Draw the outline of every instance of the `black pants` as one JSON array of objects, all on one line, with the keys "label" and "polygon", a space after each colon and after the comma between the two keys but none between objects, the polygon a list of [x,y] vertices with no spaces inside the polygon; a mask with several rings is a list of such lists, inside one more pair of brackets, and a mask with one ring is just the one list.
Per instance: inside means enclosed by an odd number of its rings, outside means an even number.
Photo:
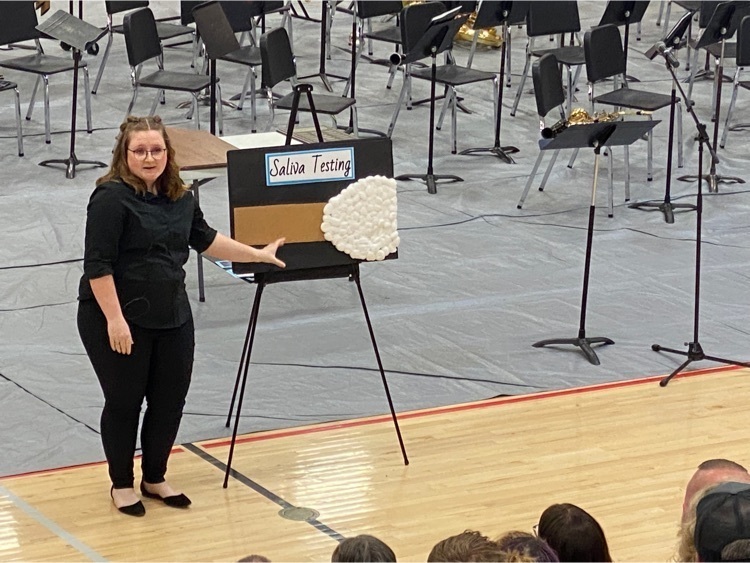
[{"label": "black pants", "polygon": [[130,324],[131,333],[134,343],[130,355],[119,354],[110,348],[106,319],[95,300],[79,302],[78,327],[80,336],[103,390],[105,403],[101,418],[101,435],[111,480],[115,488],[128,488],[134,485],[133,459],[135,452],[141,407],[145,397],[147,405],[141,430],[142,466],[143,479],[150,483],[164,482],[169,454],[176,438],[191,377],[194,352],[194,328],[192,319],[180,327],[172,329],[146,329]]}]

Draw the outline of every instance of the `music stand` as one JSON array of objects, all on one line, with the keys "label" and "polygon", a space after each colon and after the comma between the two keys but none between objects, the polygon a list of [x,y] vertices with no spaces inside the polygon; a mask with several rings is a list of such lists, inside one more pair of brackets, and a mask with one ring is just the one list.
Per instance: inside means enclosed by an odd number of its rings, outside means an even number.
[{"label": "music stand", "polygon": [[[720,118],[721,98],[723,78],[723,64],[726,42],[736,31],[742,17],[750,13],[750,2],[723,2],[718,4],[708,24],[695,47],[696,50],[717,43],[721,44],[718,66],[715,74],[716,88],[716,102],[714,114],[713,147],[718,146],[718,135]],[[744,179],[737,177],[716,175],[717,158],[712,158],[708,174],[706,178],[709,192],[718,193],[718,183],[745,183]],[[688,175],[678,178],[682,181],[691,181],[696,180],[696,176]]]},{"label": "music stand", "polygon": [[[301,80],[316,77],[320,78],[324,86],[331,93],[333,90],[328,78],[329,75],[326,70],[326,48],[329,42],[330,32],[330,27],[332,23],[331,6],[329,0],[322,0],[321,5],[322,9],[321,20],[321,44],[319,58],[319,70],[317,74],[313,74],[297,77]],[[331,77],[342,79],[347,78],[339,75],[330,74]]]},{"label": "music stand", "polygon": [[589,281],[595,213],[597,181],[598,181],[600,152],[602,147],[630,145],[648,133],[660,121],[622,121],[618,122],[603,122],[570,126],[565,129],[554,138],[539,141],[541,150],[554,150],[572,148],[593,148],[595,155],[591,202],[589,210],[580,321],[577,338],[559,338],[542,340],[533,344],[534,348],[560,344],[569,344],[579,347],[591,364],[600,365],[599,359],[591,344],[614,344],[614,341],[606,337],[587,337],[585,328],[587,305],[587,298]]},{"label": "music stand", "polygon": [[82,160],[78,159],[75,153],[75,143],[77,108],[78,77],[79,67],[82,56],[82,51],[90,49],[92,45],[105,35],[107,31],[98,28],[62,10],[58,11],[36,27],[39,31],[71,47],[74,61],[70,143],[70,151],[68,159],[51,159],[40,162],[39,166],[50,166],[58,164],[64,164],[66,168],[66,178],[74,179],[77,165],[90,165],[96,167],[107,167],[105,163],[98,161]]},{"label": "music stand", "polygon": [[624,26],[623,47],[625,58],[625,73],[626,80],[633,82],[639,82],[637,78],[627,75],[628,48],[629,40],[629,29],[631,24],[637,24],[641,22],[650,0],[610,0],[607,4],[598,26],[610,24],[618,26]]},{"label": "music stand", "polygon": [[[704,147],[709,151],[713,168],[718,160],[715,151],[716,136],[714,139],[714,146],[710,143],[705,124],[701,123],[696,114],[692,104],[686,104],[688,112],[694,121],[698,135],[699,144],[698,157],[698,187],[696,203],[696,238],[695,261],[694,302],[693,329],[693,341],[684,344],[689,348],[685,351],[666,347],[654,343],[651,348],[657,352],[661,351],[685,356],[686,360],[667,376],[660,381],[660,386],[664,387],[691,363],[697,361],[708,360],[720,363],[750,367],[750,363],[741,362],[705,354],[699,341],[700,311],[701,252],[702,238],[703,180],[709,181],[708,176],[703,176],[703,167]],[[685,94],[678,82],[681,95],[685,98]]]},{"label": "music stand", "polygon": [[[679,62],[670,54],[683,44],[682,39],[689,26],[692,14],[687,12],[675,25],[665,37],[663,42],[658,43],[647,52],[646,56],[652,59],[658,54],[662,54],[666,66],[672,78],[670,110],[668,141],[667,163],[664,200],[660,202],[649,201],[630,204],[628,208],[637,209],[657,209],[663,213],[667,224],[674,224],[674,209],[681,209],[696,210],[696,205],[685,203],[672,203],[671,198],[671,187],[674,129],[678,81],[674,70],[679,66]],[[680,88],[681,94],[684,100],[684,91]],[[692,105],[685,101],[686,105]]]},{"label": "music stand", "polygon": [[463,15],[453,18],[460,8],[457,7],[433,18],[422,36],[411,51],[403,56],[403,64],[411,63],[429,56],[431,57],[431,83],[428,158],[428,168],[426,174],[405,174],[396,176],[395,180],[421,180],[427,184],[428,192],[434,195],[437,191],[436,184],[441,180],[445,180],[451,183],[463,181],[461,177],[454,175],[435,175],[433,167],[436,81],[436,56],[451,47],[453,38],[463,23],[468,19],[468,15]]},{"label": "music stand", "polygon": [[[494,146],[487,148],[471,148],[460,151],[459,154],[464,155],[483,153],[493,154],[499,158],[510,164],[516,163],[510,155],[519,152],[518,146],[500,146],[501,117],[503,105],[503,96],[507,42],[503,40],[501,48],[501,59],[499,79],[499,89],[496,116]],[[484,0],[479,9],[473,26],[474,30],[484,29],[501,25],[503,38],[507,37],[507,27],[512,8],[513,2],[509,1],[492,2]]]}]

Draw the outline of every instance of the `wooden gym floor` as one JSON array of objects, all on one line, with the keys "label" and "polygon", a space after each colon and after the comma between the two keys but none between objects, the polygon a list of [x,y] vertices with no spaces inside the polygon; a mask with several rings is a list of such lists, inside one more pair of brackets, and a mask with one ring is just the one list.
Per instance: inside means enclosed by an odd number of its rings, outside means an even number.
[{"label": "wooden gym floor", "polygon": [[193,498],[192,508],[182,512],[145,499],[147,516],[139,519],[120,515],[108,500],[106,466],[98,463],[0,479],[0,560],[234,561],[251,553],[262,553],[274,561],[329,561],[338,538],[363,533],[378,535],[393,547],[400,561],[424,561],[434,542],[465,529],[476,529],[493,537],[511,529],[530,530],[544,508],[554,502],[573,502],[590,511],[603,524],[615,560],[665,561],[673,554],[684,486],[695,467],[704,459],[720,456],[748,463],[750,369],[720,368],[685,373],[664,389],[652,378],[492,400],[401,414],[399,419],[411,465],[404,466],[391,420],[387,416],[247,435],[239,438],[232,467],[237,471],[226,490],[221,487],[229,442],[225,439],[179,446],[172,455],[169,478]]}]

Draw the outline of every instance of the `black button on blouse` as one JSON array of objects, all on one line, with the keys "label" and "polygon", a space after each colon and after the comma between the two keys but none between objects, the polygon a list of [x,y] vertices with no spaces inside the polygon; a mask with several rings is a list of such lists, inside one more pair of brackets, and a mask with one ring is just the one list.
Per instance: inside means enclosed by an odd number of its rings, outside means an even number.
[{"label": "black button on blouse", "polygon": [[184,281],[185,277],[184,265],[189,258],[189,246],[202,253],[212,244],[217,233],[205,221],[200,207],[190,191],[174,202],[164,195],[139,194],[130,186],[120,181],[112,181],[99,185],[91,195],[87,210],[84,261],[84,272],[79,287],[79,300],[95,299],[88,280],[112,274],[123,313],[128,322],[146,328],[175,328],[190,320],[191,312]]}]

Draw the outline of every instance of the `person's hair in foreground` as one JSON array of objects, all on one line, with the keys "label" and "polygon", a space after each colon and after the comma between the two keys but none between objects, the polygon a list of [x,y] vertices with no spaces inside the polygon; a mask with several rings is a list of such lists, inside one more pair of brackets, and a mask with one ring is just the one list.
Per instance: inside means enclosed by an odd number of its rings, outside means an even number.
[{"label": "person's hair in foreground", "polygon": [[547,542],[558,555],[560,561],[579,562],[612,562],[605,535],[599,523],[586,511],[575,505],[566,503],[552,505],[543,512],[538,523],[538,536]]},{"label": "person's hair in foreground", "polygon": [[468,530],[440,541],[432,549],[426,561],[430,562],[482,562],[505,561],[505,554],[496,542],[476,531]]},{"label": "person's hair in foreground", "polygon": [[392,563],[397,561],[395,554],[391,548],[383,541],[371,535],[363,534],[342,540],[334,550],[331,557],[332,562],[350,563],[365,562],[377,562]]},{"label": "person's hair in foreground", "polygon": [[537,562],[542,563],[559,561],[557,553],[542,539],[529,533],[518,531],[510,531],[500,537],[497,542],[500,548],[505,554],[504,561],[515,562]]}]

